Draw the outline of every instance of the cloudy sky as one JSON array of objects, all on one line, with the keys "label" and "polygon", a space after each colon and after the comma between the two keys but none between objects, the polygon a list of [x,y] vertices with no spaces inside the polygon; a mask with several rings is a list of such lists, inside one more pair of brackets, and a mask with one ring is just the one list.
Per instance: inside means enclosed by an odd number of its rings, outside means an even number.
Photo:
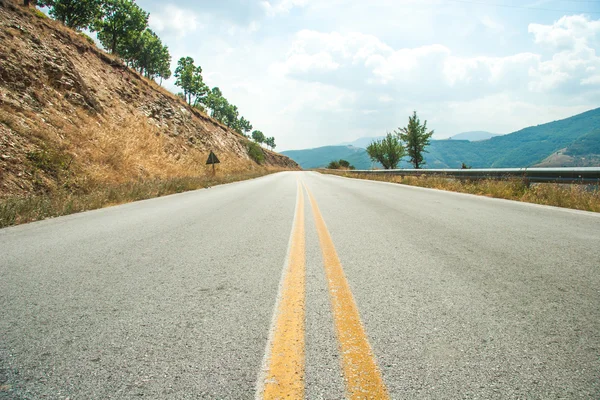
[{"label": "cloudy sky", "polygon": [[[150,25],[170,48],[175,63],[180,56],[192,56],[203,69],[208,86],[219,86],[227,98],[239,107],[241,113],[268,136],[275,136],[279,150],[309,148],[349,141],[366,136],[379,136],[406,124],[409,114],[415,109],[435,132],[434,138],[444,138],[460,132],[475,130],[508,133],[524,127],[559,119],[600,106],[600,0],[368,0],[137,0],[140,6],[151,13]],[[167,82],[168,87],[177,92],[172,82]]]}]

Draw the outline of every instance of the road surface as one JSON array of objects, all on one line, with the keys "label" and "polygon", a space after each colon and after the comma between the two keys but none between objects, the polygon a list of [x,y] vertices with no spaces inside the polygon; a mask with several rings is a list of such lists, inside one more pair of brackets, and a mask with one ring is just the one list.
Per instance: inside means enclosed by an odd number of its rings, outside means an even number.
[{"label": "road surface", "polygon": [[252,180],[104,209],[0,230],[0,399],[94,399],[127,398],[198,399],[305,398],[309,399],[372,398],[414,399],[419,398],[600,398],[600,215],[384,183],[348,179],[309,172],[286,172]]}]

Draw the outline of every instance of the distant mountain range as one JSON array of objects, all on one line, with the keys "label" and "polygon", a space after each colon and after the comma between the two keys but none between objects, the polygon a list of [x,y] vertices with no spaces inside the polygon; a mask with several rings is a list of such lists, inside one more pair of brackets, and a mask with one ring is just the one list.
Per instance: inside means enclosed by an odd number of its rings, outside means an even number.
[{"label": "distant mountain range", "polygon": [[[600,107],[565,119],[527,128],[505,135],[497,135],[486,132],[467,132],[445,140],[432,140],[425,156],[426,168],[460,168],[463,162],[468,165],[477,168],[527,167],[536,166],[553,167],[586,166],[600,166]],[[347,145],[329,146],[312,149],[285,151],[281,153],[297,162],[305,169],[324,167],[332,160],[346,159],[358,169],[381,168],[373,163],[364,149],[376,137],[359,139]],[[399,167],[410,168],[406,158]],[[488,135],[489,139],[479,139]]]},{"label": "distant mountain range", "polygon": [[497,136],[501,136],[501,135],[488,132],[484,131],[473,131],[469,132],[466,132],[455,135],[448,139],[454,140],[458,140],[477,141],[486,140]]}]

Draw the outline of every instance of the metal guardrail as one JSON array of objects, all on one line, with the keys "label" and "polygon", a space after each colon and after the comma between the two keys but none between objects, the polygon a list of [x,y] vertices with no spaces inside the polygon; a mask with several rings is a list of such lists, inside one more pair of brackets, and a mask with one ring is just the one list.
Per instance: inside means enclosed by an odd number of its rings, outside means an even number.
[{"label": "metal guardrail", "polygon": [[600,185],[600,168],[596,167],[580,168],[511,168],[489,169],[418,169],[370,170],[349,170],[344,172],[352,174],[381,174],[386,175],[415,176],[427,175],[442,176],[460,179],[478,180],[483,179],[493,179],[500,180],[514,178],[520,178],[525,180],[530,183],[548,183],[546,182],[577,184],[589,184]]}]

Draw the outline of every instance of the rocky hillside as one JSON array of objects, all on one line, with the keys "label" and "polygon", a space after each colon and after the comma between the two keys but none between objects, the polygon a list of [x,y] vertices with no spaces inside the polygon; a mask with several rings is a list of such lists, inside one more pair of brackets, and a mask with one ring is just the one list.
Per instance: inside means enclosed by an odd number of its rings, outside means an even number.
[{"label": "rocky hillside", "polygon": [[81,187],[91,184],[109,184],[144,179],[202,175],[208,172],[205,163],[210,150],[214,151],[220,159],[219,173],[238,172],[260,168],[298,168],[297,164],[286,157],[263,149],[264,159],[261,166],[249,156],[247,139],[187,105],[171,93],[127,68],[117,59],[98,48],[88,38],[64,27],[33,8],[26,8],[13,0],[0,0],[0,196],[35,193],[61,186]]}]

